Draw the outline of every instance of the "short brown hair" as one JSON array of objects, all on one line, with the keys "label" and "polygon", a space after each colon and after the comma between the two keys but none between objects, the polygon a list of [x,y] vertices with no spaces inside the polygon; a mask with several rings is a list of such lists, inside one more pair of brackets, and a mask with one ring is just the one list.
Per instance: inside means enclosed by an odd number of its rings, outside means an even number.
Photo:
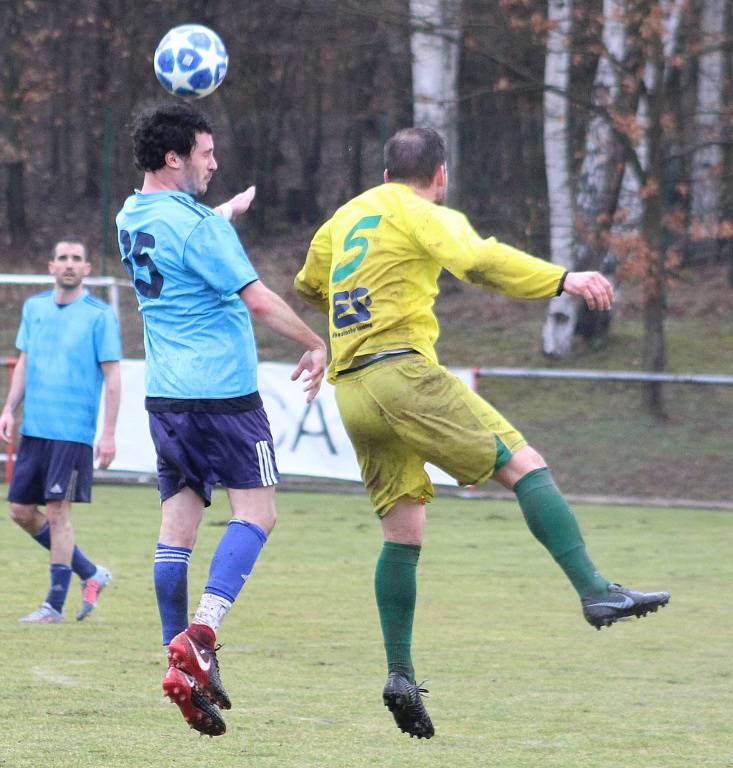
[{"label": "short brown hair", "polygon": [[438,132],[431,128],[422,128],[412,127],[401,130],[389,139],[385,146],[384,153],[385,168],[390,181],[399,181],[413,183],[423,186],[429,186],[438,168],[446,162],[446,150],[444,141]]},{"label": "short brown hair", "polygon": [[52,252],[51,256],[52,260],[55,259],[55,251],[60,243],[68,243],[77,245],[81,245],[84,251],[84,257],[85,261],[89,262],[89,254],[86,242],[79,235],[70,234],[67,236],[61,237],[57,239],[52,248]]}]

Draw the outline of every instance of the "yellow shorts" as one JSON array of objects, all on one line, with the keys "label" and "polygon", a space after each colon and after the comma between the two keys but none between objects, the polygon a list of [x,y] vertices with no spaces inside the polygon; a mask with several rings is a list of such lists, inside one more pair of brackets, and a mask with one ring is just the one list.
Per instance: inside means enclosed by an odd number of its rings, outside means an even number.
[{"label": "yellow shorts", "polygon": [[462,485],[482,483],[494,474],[497,457],[497,436],[511,453],[526,445],[524,437],[489,404],[445,368],[416,354],[384,359],[360,370],[338,376],[335,387],[336,399],[344,425],[356,452],[363,480],[377,515],[384,516],[402,496],[427,502],[433,498],[433,487],[424,467],[426,462],[436,465],[452,476]]}]

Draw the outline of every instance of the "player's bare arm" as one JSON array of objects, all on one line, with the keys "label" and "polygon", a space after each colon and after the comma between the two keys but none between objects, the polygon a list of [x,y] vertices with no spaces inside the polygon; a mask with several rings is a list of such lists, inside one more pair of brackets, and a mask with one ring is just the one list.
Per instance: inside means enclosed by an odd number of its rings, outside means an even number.
[{"label": "player's bare arm", "polygon": [[26,375],[26,352],[21,352],[15,366],[11,383],[8,395],[0,417],[0,437],[6,442],[10,442],[13,437],[15,426],[15,412],[24,398]]},{"label": "player's bare arm", "polygon": [[567,293],[583,298],[590,310],[609,310],[613,302],[614,294],[612,285],[601,273],[590,271],[586,272],[568,272],[565,278],[563,289]]},{"label": "player's bare arm", "polygon": [[296,341],[307,348],[291,376],[291,380],[296,380],[305,372],[303,380],[308,402],[312,401],[319,391],[326,367],[327,355],[325,343],[294,311],[281,297],[263,285],[261,281],[257,280],[247,286],[240,292],[240,296],[247,306],[253,317],[283,337]]},{"label": "player's bare arm", "polygon": [[121,390],[120,371],[120,366],[118,361],[101,362],[105,382],[104,411],[104,419],[102,432],[95,449],[95,457],[99,462],[99,468],[104,469],[109,467],[116,455],[115,432],[117,418],[119,410]]},{"label": "player's bare arm", "polygon": [[250,186],[227,201],[214,208],[214,211],[228,220],[231,220],[244,213],[248,210],[255,197],[256,191],[255,186]]}]

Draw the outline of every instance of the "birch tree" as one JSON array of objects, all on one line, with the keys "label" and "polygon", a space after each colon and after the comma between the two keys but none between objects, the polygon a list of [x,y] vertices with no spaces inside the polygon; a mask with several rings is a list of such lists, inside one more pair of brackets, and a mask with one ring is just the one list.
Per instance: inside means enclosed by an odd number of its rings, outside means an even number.
[{"label": "birch tree", "polygon": [[460,44],[460,0],[410,0],[413,101],[413,118],[415,126],[430,126],[439,131],[446,139],[451,171],[449,175],[449,197],[455,197],[459,167],[459,150],[457,116],[457,97]]},{"label": "birch tree", "polygon": [[[563,246],[568,249],[562,254],[557,249],[556,241],[551,237],[552,261],[570,269],[603,269],[613,281],[612,260],[606,258],[609,233],[619,201],[619,192],[623,175],[625,149],[614,137],[613,121],[623,119],[636,109],[636,100],[621,89],[621,67],[626,56],[625,20],[626,0],[604,0],[602,15],[602,52],[599,58],[591,95],[593,108],[586,131],[582,164],[577,178],[572,186],[571,199],[574,203],[572,227]],[[548,355],[566,357],[570,352],[579,324],[588,336],[598,335],[600,326],[607,326],[609,320],[605,313],[591,313],[576,299],[565,294],[550,301],[543,333],[543,351]],[[568,67],[569,53],[563,57],[560,43],[569,52],[571,29],[557,25],[562,18],[561,3],[550,3],[548,19],[553,26],[549,36],[545,85],[555,88],[562,80],[552,77],[552,61],[564,59],[564,66]],[[545,105],[545,147],[552,234],[556,208],[566,204],[550,182],[555,173],[549,160],[551,151],[558,152],[558,147],[548,146],[548,139],[554,136],[547,129],[547,121],[556,122],[552,103],[558,98],[549,99],[546,90]],[[566,131],[562,137],[558,132],[552,144],[563,141],[567,149],[569,138]],[[568,87],[567,78],[562,78],[564,89]]]},{"label": "birch tree", "polygon": [[721,204],[723,156],[722,143],[722,123],[721,118],[723,102],[724,70],[725,66],[723,48],[725,33],[721,23],[725,16],[726,0],[702,0],[700,19],[700,44],[702,51],[698,61],[697,104],[695,119],[695,145],[692,164],[691,203],[693,246],[697,253],[704,256],[717,255],[718,228],[721,217]]},{"label": "birch tree", "polygon": [[[570,173],[568,128],[569,124],[569,105],[567,97],[570,75],[572,0],[550,0],[548,8],[548,35],[545,71],[544,114],[544,140],[549,212],[551,261],[570,270],[574,269],[573,250],[573,194]],[[570,352],[577,314],[577,304],[573,296],[564,293],[550,300],[543,332],[543,351],[548,355],[564,357]]]}]

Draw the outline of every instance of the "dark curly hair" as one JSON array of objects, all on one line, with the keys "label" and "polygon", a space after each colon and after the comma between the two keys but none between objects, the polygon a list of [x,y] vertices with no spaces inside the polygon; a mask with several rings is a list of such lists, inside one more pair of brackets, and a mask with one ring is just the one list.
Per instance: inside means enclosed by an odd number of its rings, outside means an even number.
[{"label": "dark curly hair", "polygon": [[140,113],[134,120],[132,133],[134,162],[137,168],[144,171],[155,171],[165,166],[165,154],[172,150],[182,157],[188,157],[195,143],[196,133],[212,133],[211,125],[205,116],[185,104],[170,104]]},{"label": "dark curly hair", "polygon": [[446,162],[446,150],[444,141],[438,132],[431,128],[412,127],[403,129],[389,139],[384,148],[384,162],[390,181],[397,181],[415,183],[421,186],[429,186],[438,168]]}]

